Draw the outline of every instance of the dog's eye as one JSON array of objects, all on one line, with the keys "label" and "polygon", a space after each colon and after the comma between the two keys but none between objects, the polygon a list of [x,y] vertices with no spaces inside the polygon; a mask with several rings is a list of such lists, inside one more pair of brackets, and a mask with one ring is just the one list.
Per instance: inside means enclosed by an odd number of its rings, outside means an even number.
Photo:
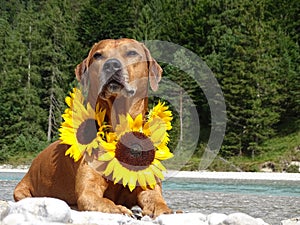
[{"label": "dog's eye", "polygon": [[94,54],[93,57],[94,59],[99,60],[104,58],[104,57],[100,52],[99,54],[98,52]]},{"label": "dog's eye", "polygon": [[125,54],[128,56],[135,56],[139,54],[135,51],[133,50],[132,50],[130,51],[129,51]]}]

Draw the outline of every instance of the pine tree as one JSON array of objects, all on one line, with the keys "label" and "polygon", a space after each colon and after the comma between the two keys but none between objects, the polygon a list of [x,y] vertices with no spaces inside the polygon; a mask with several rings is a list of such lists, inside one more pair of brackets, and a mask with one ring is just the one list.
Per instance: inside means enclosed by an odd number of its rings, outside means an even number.
[{"label": "pine tree", "polygon": [[279,94],[280,85],[277,79],[277,75],[273,68],[276,64],[272,55],[276,50],[276,46],[274,46],[270,37],[274,38],[275,32],[264,22],[265,7],[263,1],[258,1],[254,4],[249,2],[234,2],[227,1],[219,3],[222,7],[220,12],[208,21],[212,26],[211,33],[208,38],[210,48],[213,52],[206,58],[212,62],[218,62],[216,69],[218,78],[222,84],[227,104],[227,110],[229,119],[228,124],[228,128],[223,149],[223,153],[230,154],[245,154],[254,156],[259,150],[259,145],[264,140],[274,135],[274,125],[279,121],[280,113],[280,103],[283,99]]},{"label": "pine tree", "polygon": [[145,4],[142,4],[142,1],[135,0],[137,1],[133,1],[133,6],[135,14],[135,19],[134,26],[130,30],[134,39],[142,41],[153,40],[158,40],[169,39],[168,34],[165,36],[168,22],[168,14],[170,9],[166,10],[166,9],[170,1],[165,1],[163,2],[159,0],[155,0],[149,1]]},{"label": "pine tree", "polygon": [[277,52],[273,55],[276,57],[276,67],[274,68],[278,73],[278,79],[282,86],[280,93],[284,96],[286,100],[282,102],[281,107],[283,111],[281,118],[281,123],[288,123],[290,124],[288,132],[292,132],[296,129],[297,130],[299,125],[300,97],[300,79],[299,75],[300,71],[300,57],[299,59],[300,52],[299,39],[300,27],[299,23],[300,7],[300,2],[296,0],[286,1],[288,0],[281,0],[277,1],[266,1],[266,7],[270,13],[266,14],[266,22],[276,30],[277,35],[273,39],[278,48]]},{"label": "pine tree", "polygon": [[61,113],[64,107],[64,98],[67,92],[71,88],[69,84],[71,81],[75,80],[74,69],[76,64],[75,60],[78,53],[76,53],[78,47],[76,42],[74,30],[70,30],[69,27],[72,26],[70,15],[66,13],[71,9],[67,2],[62,1],[59,5],[56,1],[47,1],[47,3],[42,6],[38,26],[41,30],[42,37],[37,46],[39,50],[38,53],[37,58],[46,59],[35,63],[39,64],[39,72],[42,76],[43,84],[41,88],[42,92],[43,108],[47,110],[47,120],[44,128],[47,132],[47,140],[51,141],[53,137],[57,137],[57,131],[60,125],[61,119]]},{"label": "pine tree", "polygon": [[101,40],[106,39],[116,39],[124,37],[132,37],[130,30],[133,26],[134,22],[134,9],[131,1],[113,0],[101,1],[95,0],[91,0],[83,7],[78,18],[77,29],[78,37],[79,41],[83,44],[86,49],[90,48],[93,44]]},{"label": "pine tree", "polygon": [[1,80],[0,99],[1,104],[0,107],[1,112],[0,114],[1,118],[0,123],[0,143],[1,151],[0,158],[4,159],[9,154],[6,152],[10,145],[14,143],[15,138],[20,134],[19,129],[15,129],[15,124],[21,121],[21,116],[23,105],[21,101],[22,97],[19,90],[23,87],[22,82],[22,76],[19,74],[18,67],[22,61],[24,54],[23,50],[25,49],[23,45],[19,41],[19,37],[18,33],[14,30],[12,30],[6,21],[3,20],[2,27],[5,27],[5,32],[1,32],[1,41],[3,49],[1,56],[1,69],[0,73],[2,78]]},{"label": "pine tree", "polygon": [[2,81],[0,92],[3,94],[0,98],[2,111],[1,113],[0,146],[6,157],[12,156],[17,152],[25,151],[32,152],[37,152],[46,146],[47,138],[49,142],[53,137],[57,136],[57,128],[59,127],[61,119],[61,113],[64,107],[64,97],[71,87],[70,83],[75,79],[74,70],[80,53],[76,38],[75,30],[68,29],[73,26],[74,21],[71,15],[71,5],[64,1],[55,1],[39,2],[25,1],[16,9],[11,6],[17,13],[13,18],[6,16],[3,21],[10,20],[10,24],[6,23],[0,23],[5,28],[5,32],[1,33],[1,43],[3,43],[3,52],[1,68],[1,75],[5,77]]},{"label": "pine tree", "polygon": [[1,91],[4,92],[1,101],[5,103],[1,106],[5,108],[2,115],[4,118],[3,123],[3,142],[1,148],[6,151],[6,154],[14,154],[20,150],[34,151],[28,143],[38,143],[42,141],[44,136],[42,125],[43,111],[40,105],[39,95],[35,85],[39,86],[39,77],[31,63],[32,59],[31,38],[32,38],[31,21],[33,14],[27,13],[27,7],[23,6],[18,9],[19,13],[14,18],[12,22],[12,28],[7,30],[8,31],[3,52],[3,60],[4,64],[1,72],[4,78],[5,77]]}]

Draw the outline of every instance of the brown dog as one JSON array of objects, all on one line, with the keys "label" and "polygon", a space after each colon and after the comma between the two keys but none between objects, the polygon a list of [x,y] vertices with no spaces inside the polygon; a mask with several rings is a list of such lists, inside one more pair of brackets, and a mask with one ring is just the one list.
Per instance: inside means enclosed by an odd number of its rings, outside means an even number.
[{"label": "brown dog", "polygon": [[[61,199],[65,201],[70,205],[74,205],[80,210],[98,211],[112,213],[122,213],[131,215],[133,213],[129,209],[135,205],[139,205],[142,209],[144,215],[157,216],[163,213],[171,213],[162,196],[161,184],[159,182],[152,191],[151,189],[144,190],[138,186],[131,192],[120,184],[116,184],[104,177],[89,164],[84,158],[76,162],[68,156],[64,155],[69,146],[58,141],[53,143],[39,154],[33,161],[31,166],[28,172],[16,187],[14,193],[14,199],[17,201],[27,197],[52,197]],[[96,103],[100,102],[101,106],[106,109],[106,116],[108,123],[114,126],[117,121],[117,115],[129,112],[133,118],[142,112],[143,116],[147,110],[147,103],[148,82],[153,90],[157,90],[161,76],[162,70],[155,60],[151,56],[149,51],[143,44],[131,39],[119,39],[117,40],[107,40],[101,41],[93,46],[85,60],[75,68],[75,72],[77,79],[83,84],[86,96],[91,105],[95,107]]]}]

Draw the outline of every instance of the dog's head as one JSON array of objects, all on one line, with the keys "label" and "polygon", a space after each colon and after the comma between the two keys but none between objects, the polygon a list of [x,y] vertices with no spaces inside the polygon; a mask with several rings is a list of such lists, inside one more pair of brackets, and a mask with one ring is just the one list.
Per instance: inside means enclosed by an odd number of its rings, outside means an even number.
[{"label": "dog's head", "polygon": [[149,82],[152,89],[156,91],[161,78],[162,70],[156,61],[152,58],[148,49],[143,44],[132,39],[117,39],[119,40],[108,39],[96,43],[91,49],[86,59],[76,67],[75,72],[77,79],[87,88],[93,92],[94,98],[97,96],[104,100],[110,99],[111,97],[122,96],[129,98],[141,93],[147,91]]}]

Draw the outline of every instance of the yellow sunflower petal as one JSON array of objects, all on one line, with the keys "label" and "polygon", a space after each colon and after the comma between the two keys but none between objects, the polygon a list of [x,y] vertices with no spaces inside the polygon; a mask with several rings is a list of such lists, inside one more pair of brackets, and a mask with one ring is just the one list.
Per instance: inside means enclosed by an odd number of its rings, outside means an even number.
[{"label": "yellow sunflower petal", "polygon": [[118,137],[119,137],[125,133],[130,131],[129,122],[128,123],[127,119],[125,115],[119,115],[119,124],[116,126],[115,131]]},{"label": "yellow sunflower petal", "polygon": [[155,144],[154,145],[156,148],[162,151],[167,151],[165,152],[170,151],[167,145],[167,141],[164,139],[161,143]]},{"label": "yellow sunflower petal", "polygon": [[162,171],[166,171],[166,169],[160,161],[156,159],[154,159],[152,163],[154,165],[159,169]]},{"label": "yellow sunflower petal", "polygon": [[145,176],[142,172],[138,172],[138,174],[137,178],[139,185],[143,188],[141,189],[146,189],[147,185]]},{"label": "yellow sunflower petal", "polygon": [[117,138],[117,137],[116,133],[110,132],[106,134],[106,139],[108,143],[110,143],[114,142]]},{"label": "yellow sunflower petal", "polygon": [[131,192],[135,189],[137,180],[138,177],[136,172],[134,171],[130,171],[129,179],[128,184],[129,189]]},{"label": "yellow sunflower petal", "polygon": [[95,116],[95,112],[93,108],[91,106],[89,102],[87,105],[86,111],[89,118],[93,118],[94,120]]},{"label": "yellow sunflower petal", "polygon": [[98,123],[99,126],[102,126],[105,118],[106,110],[104,109],[102,110],[98,107],[100,107],[98,103],[96,109],[97,114],[96,112],[96,119]]},{"label": "yellow sunflower petal", "polygon": [[109,143],[103,140],[100,140],[100,144],[102,148],[103,147],[106,151],[115,151],[116,147],[116,144],[114,143]]},{"label": "yellow sunflower petal", "polygon": [[84,153],[84,151],[88,153],[88,154],[90,157],[93,151],[93,149],[97,149],[99,147],[98,138],[97,136],[94,140],[93,140],[88,144],[84,145],[80,144],[82,147],[83,151]]},{"label": "yellow sunflower petal", "polygon": [[126,173],[123,174],[123,186],[126,187],[129,181],[130,177],[130,171],[128,170],[127,169]]},{"label": "yellow sunflower petal", "polygon": [[[89,145],[83,145],[79,143],[77,143],[77,144],[79,151],[78,151],[73,154],[83,155],[83,153],[87,150],[88,146]],[[76,146],[76,144],[73,144],[73,146]]]},{"label": "yellow sunflower petal", "polygon": [[159,150],[156,150],[155,154],[155,158],[159,160],[165,160],[173,157],[174,156],[173,153],[172,153],[168,151],[162,151],[158,149]]},{"label": "yellow sunflower petal", "polygon": [[123,177],[123,175],[127,173],[128,172],[126,168],[124,168],[119,162],[117,163],[116,163],[113,176],[114,184],[118,183]]},{"label": "yellow sunflower petal", "polygon": [[161,170],[159,170],[156,166],[152,165],[150,165],[150,167],[153,172],[155,176],[162,180],[164,179],[164,175],[163,175]]},{"label": "yellow sunflower petal", "polygon": [[77,140],[75,136],[74,137],[73,133],[68,133],[67,131],[63,131],[65,132],[59,136],[61,137],[58,139],[60,139],[62,144],[66,144],[70,145],[77,144]]},{"label": "yellow sunflower petal", "polygon": [[149,121],[145,122],[145,124],[143,126],[143,132],[146,136],[150,137],[151,135],[150,125],[150,121]]},{"label": "yellow sunflower petal", "polygon": [[133,119],[129,113],[127,113],[126,118],[127,122],[128,121],[129,128],[130,130],[132,123],[133,125]]},{"label": "yellow sunflower petal", "polygon": [[65,155],[70,155],[70,157],[73,157],[75,162],[76,162],[80,159],[82,155],[80,150],[75,146],[77,145],[72,145],[65,153]]},{"label": "yellow sunflower petal", "polygon": [[143,172],[145,176],[147,183],[150,187],[152,190],[156,184],[156,180],[154,176],[152,171],[148,168],[144,170],[143,171]]},{"label": "yellow sunflower petal", "polygon": [[69,132],[70,134],[74,134],[74,130],[76,130],[72,127],[62,127],[58,130],[62,133],[60,134],[63,135],[66,133],[64,132]]},{"label": "yellow sunflower petal", "polygon": [[72,150],[73,146],[71,146],[65,153],[66,157],[68,155],[73,156],[73,148]]},{"label": "yellow sunflower petal", "polygon": [[106,176],[109,176],[114,170],[115,164],[118,163],[116,159],[115,158],[111,160],[108,164],[104,172],[102,173]]},{"label": "yellow sunflower petal", "polygon": [[67,144],[71,145],[75,144],[77,140],[76,141],[76,137],[71,134],[67,135],[68,134],[66,131],[65,133],[61,135],[59,139],[61,140],[63,144]]},{"label": "yellow sunflower petal", "polygon": [[113,152],[107,152],[98,157],[98,160],[103,161],[108,161],[112,160],[115,156],[115,153]]},{"label": "yellow sunflower petal", "polygon": [[72,103],[73,101],[71,97],[67,96],[65,99],[66,104],[70,107],[72,106]]},{"label": "yellow sunflower petal", "polygon": [[[143,123],[143,118],[142,114],[139,114],[132,122],[130,125],[131,131],[141,131]],[[131,116],[130,117],[131,119]]]},{"label": "yellow sunflower petal", "polygon": [[166,131],[165,127],[161,127],[157,129],[152,132],[150,137],[152,141],[155,145],[160,143],[162,142]]}]

